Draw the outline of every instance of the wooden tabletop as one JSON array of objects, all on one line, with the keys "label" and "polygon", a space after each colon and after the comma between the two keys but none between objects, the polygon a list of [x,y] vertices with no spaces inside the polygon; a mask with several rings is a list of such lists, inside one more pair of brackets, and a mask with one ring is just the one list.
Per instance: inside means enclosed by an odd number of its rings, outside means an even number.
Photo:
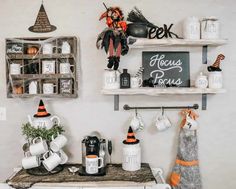
[{"label": "wooden tabletop", "polygon": [[105,176],[80,176],[78,173],[74,175],[68,171],[68,167],[74,166],[81,167],[81,165],[77,164],[68,164],[64,165],[64,170],[58,174],[47,176],[39,176],[29,175],[23,168],[13,176],[6,181],[11,187],[18,189],[24,189],[29,188],[34,185],[35,186],[43,186],[47,187],[49,186],[72,187],[124,187],[147,186],[152,186],[156,184],[155,178],[153,175],[149,164],[143,163],[140,170],[132,172],[124,171],[122,168],[121,164],[114,164],[111,166],[107,166],[107,172]]}]

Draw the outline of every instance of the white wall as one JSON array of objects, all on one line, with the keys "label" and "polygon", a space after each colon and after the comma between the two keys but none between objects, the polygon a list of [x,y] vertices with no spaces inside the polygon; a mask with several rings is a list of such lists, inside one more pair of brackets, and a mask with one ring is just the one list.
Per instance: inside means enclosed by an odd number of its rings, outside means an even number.
[{"label": "white wall", "polygon": [[[35,34],[28,31],[28,27],[34,23],[41,1],[23,0],[0,0],[0,106],[7,107],[7,121],[0,121],[0,180],[7,178],[11,173],[13,168],[19,165],[23,154],[21,148],[23,141],[21,133],[21,124],[27,121],[26,115],[35,113],[39,99],[6,99],[5,63],[5,38],[10,37],[50,36],[71,35],[77,36],[81,39],[80,48],[81,74],[79,98],[68,100],[55,99],[45,100],[46,106],[49,112],[60,116],[70,138],[67,148],[70,153],[71,161],[76,162],[81,162],[81,155],[80,144],[82,137],[94,130],[100,131],[105,137],[110,138],[114,141],[114,154],[111,159],[115,162],[121,162],[121,153],[122,141],[126,136],[128,125],[132,112],[126,112],[122,110],[117,112],[113,112],[113,97],[103,96],[100,92],[102,81],[101,77],[106,64],[106,54],[102,51],[98,51],[95,47],[95,43],[98,33],[102,31],[105,26],[105,22],[99,22],[98,19],[104,8],[101,1],[95,0],[91,1],[81,0],[45,0],[45,7],[51,22],[59,28],[55,32],[48,34]],[[199,152],[202,177],[204,188],[236,188],[235,173],[236,163],[235,159],[236,153],[235,143],[236,129],[234,121],[236,112],[234,107],[236,90],[235,85],[236,76],[235,71],[236,66],[235,62],[236,58],[235,49],[236,38],[235,34],[236,24],[235,20],[236,16],[235,5],[235,0],[191,0],[181,0],[177,1],[171,0],[147,0],[143,1],[133,0],[106,0],[106,5],[117,5],[123,8],[126,15],[135,5],[140,8],[145,16],[155,23],[160,24],[169,23],[175,23],[175,32],[182,34],[180,22],[186,17],[193,15],[201,17],[214,15],[220,18],[222,29],[222,36],[229,39],[228,46],[210,49],[209,56],[209,62],[213,62],[217,54],[221,52],[227,56],[223,64],[226,94],[221,95],[209,96],[207,111],[200,111]],[[145,130],[136,136],[141,139],[143,154],[143,162],[147,162],[156,167],[162,167],[167,175],[169,174],[175,159],[180,118],[177,111],[166,112],[175,126],[164,133],[157,133],[153,125],[153,121],[158,111],[140,111],[146,124]],[[186,105],[200,102],[201,96],[177,96],[155,97],[139,96],[135,97],[121,97],[121,106],[126,103],[133,105]],[[128,67],[133,73],[141,64],[141,50],[132,50],[126,57],[122,58],[121,68]],[[193,79],[200,70],[207,67],[201,66],[201,48],[179,48],[179,50],[188,50],[191,52],[191,71]],[[160,48],[156,50],[178,50],[174,48]]]}]

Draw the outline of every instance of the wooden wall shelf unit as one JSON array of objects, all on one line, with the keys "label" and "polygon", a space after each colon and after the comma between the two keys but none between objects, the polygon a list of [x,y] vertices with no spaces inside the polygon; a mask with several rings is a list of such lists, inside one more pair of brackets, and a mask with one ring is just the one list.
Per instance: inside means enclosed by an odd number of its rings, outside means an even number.
[{"label": "wooden wall shelf unit", "polygon": [[[77,64],[77,38],[73,36],[64,36],[60,37],[56,37],[22,38],[12,38],[6,39],[6,62],[7,96],[9,98],[25,98],[39,96],[39,97],[56,98],[76,98],[78,95],[78,87]],[[52,73],[43,73],[43,61],[55,61],[55,71]],[[43,83],[53,83],[55,86],[53,94],[44,94],[43,89]],[[66,62],[70,63],[71,73],[65,74],[61,74],[60,68],[60,64]],[[11,74],[10,68],[11,64],[20,64],[21,69],[20,74]],[[31,81],[37,81],[37,94],[29,94],[29,85]],[[52,53],[49,54],[43,53],[43,45],[48,43],[52,45]],[[68,42],[70,48],[67,54],[62,51],[62,46],[64,42]],[[36,47],[39,51],[35,54],[27,54],[30,47]],[[20,92],[16,92],[15,87],[20,88]]]},{"label": "wooden wall shelf unit", "polygon": [[[207,94],[215,94],[224,93],[227,91],[224,89],[208,89],[210,88],[204,89],[200,89],[191,87],[189,88],[150,88],[128,89],[124,89],[106,90],[102,90],[101,93],[105,95],[114,95],[114,110],[117,111],[119,110],[119,95],[146,95],[150,96],[169,95],[195,95],[197,94],[202,95],[202,110],[207,110]],[[139,38],[135,38],[129,37],[128,39],[129,47],[132,49],[140,49],[160,47],[202,47],[202,64],[207,64],[207,59],[208,47],[215,47],[224,45],[227,43],[227,39],[206,40],[202,39],[198,40],[176,39],[153,39]]]}]

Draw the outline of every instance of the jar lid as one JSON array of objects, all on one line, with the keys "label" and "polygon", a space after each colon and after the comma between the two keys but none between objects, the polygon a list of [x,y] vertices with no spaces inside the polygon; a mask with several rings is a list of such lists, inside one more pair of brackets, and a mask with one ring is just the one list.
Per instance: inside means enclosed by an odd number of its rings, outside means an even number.
[{"label": "jar lid", "polygon": [[204,21],[218,21],[219,19],[217,17],[213,16],[208,16],[210,17],[205,17],[201,20]]}]

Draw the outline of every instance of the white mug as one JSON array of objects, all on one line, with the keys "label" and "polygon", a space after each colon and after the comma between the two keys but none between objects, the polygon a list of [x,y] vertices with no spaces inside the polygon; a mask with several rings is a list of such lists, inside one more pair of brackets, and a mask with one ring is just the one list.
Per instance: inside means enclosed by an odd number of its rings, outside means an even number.
[{"label": "white mug", "polygon": [[166,116],[162,114],[162,115],[157,116],[156,122],[156,126],[158,130],[158,131],[162,131],[166,130],[172,126],[171,122],[170,121],[167,116]]},{"label": "white mug", "polygon": [[[62,160],[59,155],[60,154],[54,153],[50,151],[51,152],[46,152],[43,156],[44,162],[43,160],[43,165],[45,168],[46,169],[49,171],[51,171],[56,167],[62,162]],[[50,154],[48,155],[50,156],[46,157],[48,153]]]},{"label": "white mug", "polygon": [[134,132],[143,130],[144,126],[143,120],[142,119],[140,115],[141,114],[136,113],[134,117],[132,119],[130,123],[130,127],[131,126]]},{"label": "white mug", "polygon": [[43,60],[42,63],[42,74],[55,74],[55,60]]},{"label": "white mug", "polygon": [[141,78],[137,77],[131,77],[131,88],[138,88],[142,86],[142,84],[143,80]]},{"label": "white mug", "polygon": [[11,63],[10,66],[10,74],[12,75],[16,75],[21,74],[21,65],[17,63]]},{"label": "white mug", "polygon": [[29,85],[29,94],[37,94],[38,84],[38,82],[36,81],[31,81]]},{"label": "white mug", "polygon": [[48,146],[45,140],[44,140],[40,137],[33,139],[33,144],[30,145],[29,150],[32,156],[40,155],[46,153],[44,152],[48,151]]},{"label": "white mug", "polygon": [[[86,158],[86,173],[90,174],[94,174],[98,173],[98,168],[99,170],[102,166],[103,168],[104,161],[102,160],[104,159],[95,155],[87,155]],[[100,161],[100,167],[99,164],[99,159]]]},{"label": "white mug", "polygon": [[25,169],[29,169],[37,167],[39,167],[41,163],[40,158],[36,156],[27,156],[23,158],[22,161],[22,167]]},{"label": "white mug", "polygon": [[75,65],[72,65],[68,62],[64,62],[66,63],[60,63],[60,73],[63,74],[70,74],[71,72],[71,67]]},{"label": "white mug", "polygon": [[54,48],[52,44],[50,43],[46,43],[44,44],[43,45],[43,49],[42,47],[43,51],[43,54],[53,54],[53,48]]},{"label": "white mug", "polygon": [[43,86],[43,94],[54,94],[54,88],[57,86],[52,83],[44,83]]},{"label": "white mug", "polygon": [[59,150],[59,152],[57,152],[61,159],[61,163],[59,164],[64,164],[68,162],[68,158],[69,159],[67,155],[63,150]]},{"label": "white mug", "polygon": [[50,147],[52,151],[56,152],[60,151],[60,149],[64,147],[66,144],[68,140],[64,135],[60,134],[56,137],[55,139],[53,135],[52,137],[52,141],[50,143]]}]

